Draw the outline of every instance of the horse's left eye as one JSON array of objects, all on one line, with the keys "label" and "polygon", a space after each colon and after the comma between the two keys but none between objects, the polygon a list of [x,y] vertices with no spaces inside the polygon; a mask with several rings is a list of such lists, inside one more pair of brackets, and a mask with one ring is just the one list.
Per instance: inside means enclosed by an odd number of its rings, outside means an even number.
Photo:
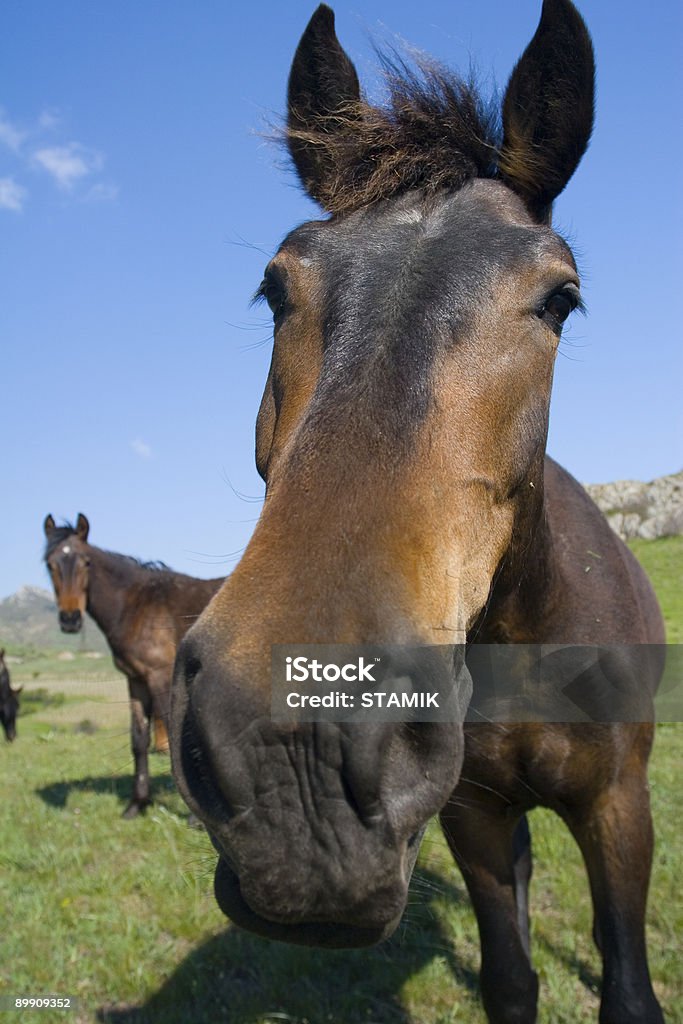
[{"label": "horse's left eye", "polygon": [[562,326],[572,311],[580,305],[580,295],[577,288],[571,285],[551,294],[537,311],[537,315],[556,333],[560,333]]}]

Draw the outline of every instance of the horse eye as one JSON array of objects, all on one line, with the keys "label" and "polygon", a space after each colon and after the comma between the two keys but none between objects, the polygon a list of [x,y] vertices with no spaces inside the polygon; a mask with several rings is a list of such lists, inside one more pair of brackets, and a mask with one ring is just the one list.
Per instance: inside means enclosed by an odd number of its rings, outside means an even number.
[{"label": "horse eye", "polygon": [[580,303],[580,295],[575,286],[568,286],[549,296],[537,311],[539,318],[545,321],[555,333],[559,333],[564,323],[572,312]]},{"label": "horse eye", "polygon": [[275,319],[283,313],[286,302],[286,292],[281,282],[272,276],[268,275],[263,281],[258,294],[264,298],[268,304]]}]

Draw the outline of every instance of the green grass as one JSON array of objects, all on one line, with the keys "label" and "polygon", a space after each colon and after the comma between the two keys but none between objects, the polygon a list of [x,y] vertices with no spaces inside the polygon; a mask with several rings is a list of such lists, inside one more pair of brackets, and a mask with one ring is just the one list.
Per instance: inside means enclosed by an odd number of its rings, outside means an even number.
[{"label": "green grass", "polygon": [[[39,682],[46,679],[53,680],[70,680],[77,678],[85,682],[91,679],[118,674],[110,656],[93,657],[91,652],[78,651],[74,652],[67,652],[48,649],[40,650],[33,648],[26,649],[9,647],[8,653],[13,656],[21,656],[21,662],[10,664],[11,677],[14,684],[30,681]],[[64,654],[73,653],[73,659],[66,660]]]},{"label": "green grass", "polygon": [[629,545],[647,572],[654,584],[663,613],[667,632],[667,641],[670,645],[683,643],[683,536],[661,538],[653,541],[634,539]]},{"label": "green grass", "polygon": [[[20,740],[0,750],[5,810],[0,828],[0,899],[5,910],[0,994],[63,993],[80,999],[79,1023],[101,1020],[126,1024],[215,1024],[221,1020],[236,1024],[369,1024],[485,1024],[477,997],[478,948],[475,923],[462,884],[436,826],[432,825],[423,848],[407,918],[394,939],[375,950],[341,953],[305,950],[265,942],[227,927],[210,894],[214,856],[205,833],[188,828],[185,808],[172,786],[165,757],[151,758],[158,800],[148,816],[127,823],[119,818],[130,788],[126,731],[105,730],[91,736],[41,723],[31,716],[22,720]],[[598,957],[590,941],[591,915],[585,876],[576,848],[561,824],[547,811],[532,813],[535,864],[532,897],[534,959],[542,981],[541,1023],[564,1024],[597,1020]],[[682,973],[675,945],[683,929],[679,890],[683,861],[678,844],[678,826],[683,810],[678,774],[683,736],[680,726],[660,726],[650,774],[658,838],[649,919],[651,959],[656,988],[672,1020],[683,1020]],[[46,1022],[67,1017],[44,1011],[20,1019]]]},{"label": "green grass", "polygon": [[67,701],[66,695],[58,691],[49,690],[45,688],[38,688],[36,689],[26,690],[21,698],[20,714],[21,716],[44,711],[48,709],[63,706]]},{"label": "green grass", "polygon": [[[211,890],[215,857],[205,833],[188,827],[186,809],[172,786],[167,758],[153,755],[151,767],[158,800],[146,817],[129,822],[120,819],[130,789],[130,761],[124,686],[111,706],[85,699],[79,704],[72,691],[60,706],[38,697],[39,711],[20,717],[18,741],[0,746],[0,776],[4,782],[0,820],[0,949],[0,996],[48,993],[77,996],[80,1009],[72,1016],[49,1011],[7,1017],[7,1021],[141,1024],[486,1024],[477,995],[478,943],[476,926],[463,886],[437,827],[432,823],[423,847],[406,917],[394,938],[374,950],[325,952],[268,943],[229,927],[216,907]],[[531,895],[534,962],[541,979],[540,1024],[597,1022],[599,959],[590,939],[591,913],[586,877],[577,849],[560,821],[541,809],[531,815],[535,868]],[[648,920],[650,958],[655,987],[670,1022],[683,1022],[683,970],[678,953],[683,926],[680,891],[683,868],[679,823],[683,815],[680,767],[683,751],[683,725],[659,725],[650,776],[657,839]],[[674,629],[683,621],[674,581],[683,547],[656,542],[637,553],[651,570]],[[99,714],[97,732],[79,731],[79,721]]]}]

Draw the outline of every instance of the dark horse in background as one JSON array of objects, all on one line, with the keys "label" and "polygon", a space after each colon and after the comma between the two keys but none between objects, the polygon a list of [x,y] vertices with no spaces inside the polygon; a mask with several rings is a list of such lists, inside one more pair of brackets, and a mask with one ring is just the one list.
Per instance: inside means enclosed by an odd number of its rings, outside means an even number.
[{"label": "dark horse in background", "polygon": [[[644,924],[653,840],[646,771],[653,735],[652,700],[662,666],[649,645],[663,643],[662,618],[646,575],[577,482],[545,454],[553,366],[564,322],[580,303],[580,281],[569,244],[551,228],[551,208],[587,148],[593,121],[594,60],[587,28],[570,0],[545,0],[537,32],[511,75],[500,111],[488,111],[470,86],[426,61],[416,73],[390,61],[388,107],[374,107],[362,98],[355,69],[336,38],[332,10],[320,5],[299,43],[289,81],[287,142],[302,185],[328,215],[292,230],[268,265],[259,291],[274,316],[274,350],[257,423],[256,461],[268,488],[263,511],[243,558],[180,646],[173,689],[170,736],[174,775],[189,805],[206,824],[219,854],[214,887],[219,906],[238,924],[264,936],[300,943],[345,946],[372,943],[390,934],[400,919],[425,824],[437,812],[469,890],[481,933],[481,994],[491,1023],[535,1022],[538,987],[529,952],[527,902],[531,855],[526,813],[539,804],[556,810],[574,835],[586,862],[595,913],[594,935],[603,959],[601,1024],[662,1024],[647,965]],[[270,712],[272,644],[458,645],[493,644],[616,645],[612,666],[624,688],[637,691],[647,710],[641,720],[496,724],[275,722]],[[454,671],[449,671],[468,700],[467,674]]]},{"label": "dark horse in background", "polygon": [[202,580],[178,573],[159,563],[142,563],[132,557],[103,550],[88,543],[89,523],[84,514],[79,514],[76,525],[57,526],[50,514],[43,523],[47,542],[44,556],[53,584],[59,612],[59,623],[63,632],[76,633],[81,629],[85,612],[89,613],[105,635],[117,667],[127,677],[130,697],[132,747],[135,769],[132,797],[124,813],[127,818],[134,817],[151,803],[148,755],[150,724],[154,719],[156,750],[168,750],[167,723],[171,680],[177,644],[222,584],[223,579]]},{"label": "dark horse in background", "polygon": [[23,688],[12,689],[9,672],[5,660],[5,650],[3,647],[0,651],[0,719],[7,741],[13,741],[16,737],[16,720],[19,708],[19,702],[18,698]]}]

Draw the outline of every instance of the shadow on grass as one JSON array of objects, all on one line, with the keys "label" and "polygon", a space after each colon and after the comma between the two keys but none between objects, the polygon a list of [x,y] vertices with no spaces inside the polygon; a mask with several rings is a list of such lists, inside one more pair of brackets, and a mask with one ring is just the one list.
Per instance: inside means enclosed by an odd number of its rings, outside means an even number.
[{"label": "shadow on grass", "polygon": [[599,997],[602,983],[601,978],[586,961],[578,956],[563,949],[543,935],[535,935],[533,941],[534,946],[543,947],[552,957],[565,966],[569,973],[577,977],[583,985],[595,995]]},{"label": "shadow on grass", "polygon": [[[132,777],[118,776],[87,776],[79,779],[63,780],[37,788],[35,792],[44,802],[53,807],[64,809],[71,794],[92,793],[103,795],[114,795],[124,807],[130,800],[132,788]],[[169,770],[153,777],[152,782],[152,792],[155,802],[163,804],[165,795],[174,794],[177,790]]]},{"label": "shadow on grass", "polygon": [[[407,980],[437,957],[447,965],[455,985],[478,998],[478,982],[474,971],[459,961],[433,907],[422,899],[411,905],[394,937],[376,948],[345,951],[317,950],[270,942],[232,928],[195,948],[156,993],[140,1006],[101,1007],[95,1019],[106,1024],[248,1024],[263,1021],[291,1024],[417,1024],[401,1004],[400,992]],[[461,903],[466,900],[461,891],[429,871],[418,870],[414,892]]]}]

